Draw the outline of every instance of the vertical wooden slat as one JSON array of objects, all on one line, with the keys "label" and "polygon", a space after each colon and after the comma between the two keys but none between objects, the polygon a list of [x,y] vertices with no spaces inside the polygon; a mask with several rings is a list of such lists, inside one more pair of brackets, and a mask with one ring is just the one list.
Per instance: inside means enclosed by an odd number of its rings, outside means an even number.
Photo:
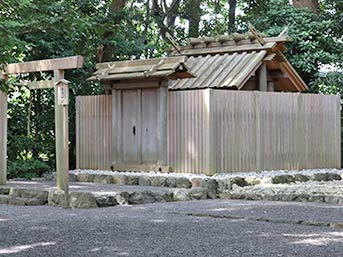
[{"label": "vertical wooden slat", "polygon": [[112,163],[112,95],[102,95],[100,96],[82,96],[78,97],[77,120],[77,150],[78,148],[77,161],[80,169],[105,169],[109,170]]},{"label": "vertical wooden slat", "polygon": [[3,94],[0,90],[0,185],[2,185],[6,184],[7,178],[7,96],[4,92]]}]

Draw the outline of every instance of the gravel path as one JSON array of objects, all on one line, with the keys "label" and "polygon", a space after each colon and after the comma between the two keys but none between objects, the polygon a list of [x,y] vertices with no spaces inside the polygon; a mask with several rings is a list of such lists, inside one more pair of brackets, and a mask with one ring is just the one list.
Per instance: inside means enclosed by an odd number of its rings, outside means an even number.
[{"label": "gravel path", "polygon": [[[44,206],[40,207],[24,207],[0,205],[0,256],[24,256],[45,257],[80,256],[84,257],[95,256],[197,256],[205,257],[250,256],[342,256],[343,248],[343,229],[328,227],[325,223],[339,224],[343,222],[342,213],[343,207],[326,204],[237,201],[219,200],[170,203],[161,203],[132,206],[122,206],[113,208],[84,210],[78,209],[68,210]],[[295,224],[295,221],[317,221],[317,224]]]}]

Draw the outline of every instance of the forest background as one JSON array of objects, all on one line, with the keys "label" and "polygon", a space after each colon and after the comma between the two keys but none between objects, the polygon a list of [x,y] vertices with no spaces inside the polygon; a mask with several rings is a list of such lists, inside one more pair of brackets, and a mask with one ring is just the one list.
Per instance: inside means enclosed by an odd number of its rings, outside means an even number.
[{"label": "forest background", "polygon": [[[103,89],[98,83],[86,82],[86,78],[94,71],[96,63],[101,62],[166,56],[166,49],[171,47],[166,37],[168,31],[179,44],[185,44],[188,37],[213,36],[237,32],[242,33],[247,31],[249,22],[259,31],[270,36],[276,36],[287,26],[294,41],[288,44],[287,57],[310,88],[309,92],[332,94],[343,93],[343,0],[251,0],[247,1],[237,0],[61,0],[0,0],[0,64],[79,55],[85,56],[85,64],[83,69],[66,72],[66,78],[71,81],[71,97],[69,118],[70,158],[70,169],[75,168],[75,96],[101,94]],[[21,80],[48,79],[53,75],[46,72],[12,77],[7,82],[1,81],[0,90],[7,92],[9,96],[8,123],[8,169],[9,177],[32,177],[37,176],[47,169],[53,169],[55,164],[54,101],[53,90],[30,90],[18,86]]]}]

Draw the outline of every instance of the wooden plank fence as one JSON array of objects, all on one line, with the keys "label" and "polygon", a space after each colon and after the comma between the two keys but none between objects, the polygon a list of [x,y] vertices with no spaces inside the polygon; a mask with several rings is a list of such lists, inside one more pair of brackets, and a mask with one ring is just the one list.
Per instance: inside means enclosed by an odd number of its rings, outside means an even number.
[{"label": "wooden plank fence", "polygon": [[7,156],[7,95],[3,93],[0,90],[0,185],[2,184],[6,184],[6,170],[7,160],[6,162]]},{"label": "wooden plank fence", "polygon": [[340,106],[340,96],[312,94],[279,93],[250,91],[238,91],[205,89],[196,91],[174,91],[169,93],[169,163],[176,172],[212,174],[226,172],[274,170],[285,169],[335,168],[340,168],[341,163]]},{"label": "wooden plank fence", "polygon": [[[340,104],[340,97],[314,94],[282,93],[206,89],[200,90],[170,91],[168,97],[168,163],[175,172],[209,174],[227,172],[317,168],[339,168],[341,163]],[[113,130],[112,121],[111,96],[89,96],[77,98],[77,164],[79,168],[109,169],[112,161],[111,157],[112,151],[111,146]]]},{"label": "wooden plank fence", "polygon": [[78,168],[99,169],[110,170],[112,162],[112,95],[103,95],[99,96],[80,96],[76,98],[76,137],[77,146],[76,144],[77,167]]}]

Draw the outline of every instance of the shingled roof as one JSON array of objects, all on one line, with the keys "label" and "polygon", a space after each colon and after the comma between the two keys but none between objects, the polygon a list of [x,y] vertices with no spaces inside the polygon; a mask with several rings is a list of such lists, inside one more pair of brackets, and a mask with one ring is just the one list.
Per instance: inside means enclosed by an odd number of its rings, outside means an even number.
[{"label": "shingled roof", "polygon": [[245,52],[241,53],[236,53],[230,54],[226,53],[222,55],[218,54],[214,55],[208,55],[204,57],[200,56],[190,56],[186,64],[190,67],[191,72],[198,75],[193,79],[178,80],[171,84],[170,89],[174,90],[181,89],[210,88],[236,88],[241,89],[247,81],[254,73],[258,68],[266,55],[266,51],[264,50],[257,52],[256,51],[249,53]]},{"label": "shingled roof", "polygon": [[252,33],[240,34],[235,33],[231,35],[225,36],[194,38],[188,39],[188,44],[184,46],[180,46],[170,51],[170,56],[188,56],[187,65],[192,73],[195,74],[195,78],[178,81],[173,82],[170,87],[171,90],[204,88],[231,88],[242,89],[246,82],[254,76],[257,69],[265,62],[268,70],[278,74],[278,78],[273,78],[275,82],[275,89],[278,91],[303,91],[309,89],[285,57],[282,52],[287,49],[285,43],[293,40],[283,33],[277,37],[261,37],[257,39]]},{"label": "shingled roof", "polygon": [[184,56],[177,56],[179,57],[156,58],[144,60],[135,60],[114,62],[100,63],[96,65],[97,71],[87,80],[112,81],[132,80],[141,79],[160,78],[164,78],[172,80],[184,78],[190,78],[195,77],[189,71],[189,69],[185,63],[187,58]]}]

